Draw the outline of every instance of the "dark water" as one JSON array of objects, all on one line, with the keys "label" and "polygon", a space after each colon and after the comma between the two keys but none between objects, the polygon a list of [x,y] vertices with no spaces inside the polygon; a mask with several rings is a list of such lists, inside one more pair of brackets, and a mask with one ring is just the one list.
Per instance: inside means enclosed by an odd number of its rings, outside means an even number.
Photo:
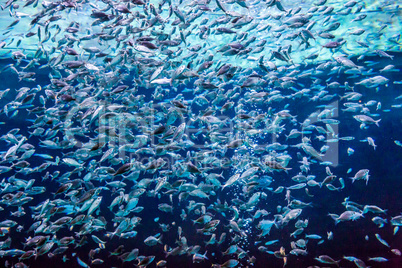
[{"label": "dark water", "polygon": [[[291,191],[292,198],[313,203],[312,207],[304,208],[300,218],[309,220],[309,224],[303,234],[319,234],[324,240],[323,244],[317,245],[318,240],[310,240],[307,245],[308,256],[288,256],[288,267],[303,267],[320,264],[313,258],[322,255],[328,255],[338,260],[345,256],[353,256],[363,260],[372,267],[402,267],[402,260],[376,239],[374,234],[378,233],[393,248],[402,249],[402,231],[393,236],[393,227],[389,223],[390,218],[400,214],[402,206],[401,192],[402,186],[401,176],[402,168],[401,160],[402,148],[393,142],[402,139],[401,108],[391,108],[391,104],[401,104],[394,98],[400,95],[402,86],[393,82],[402,80],[399,72],[384,74],[389,80],[388,87],[380,86],[380,91],[356,86],[356,91],[363,93],[362,104],[372,99],[381,102],[382,108],[378,113],[381,119],[380,126],[370,125],[368,129],[359,129],[360,123],[353,119],[353,113],[342,112],[344,100],[340,100],[339,96],[325,103],[312,102],[305,95],[299,99],[287,99],[269,105],[259,104],[244,104],[244,111],[258,110],[265,113],[269,109],[280,111],[288,104],[290,113],[297,116],[297,121],[302,122],[312,113],[318,110],[317,105],[332,104],[339,112],[333,118],[340,121],[338,132],[340,137],[353,136],[354,140],[329,144],[330,147],[326,154],[336,165],[330,166],[332,172],[345,180],[345,188],[339,191],[330,191],[324,187],[309,187],[310,194],[315,198],[308,198],[303,189]],[[157,209],[159,203],[170,203],[168,196],[162,194],[160,198],[142,195],[137,206],[144,206],[144,210],[136,215],[142,218],[141,224],[135,230],[139,232],[136,237],[131,239],[107,238],[105,230],[90,233],[106,241],[106,248],[94,256],[105,261],[100,267],[133,267],[133,262],[124,263],[115,256],[109,257],[109,253],[120,245],[124,245],[126,252],[138,247],[141,256],[156,255],[156,259],[149,267],[155,267],[157,261],[165,259],[164,244],[174,247],[177,239],[177,225],[181,226],[189,245],[201,245],[201,253],[207,252],[208,260],[201,263],[193,263],[189,255],[167,257],[167,267],[210,267],[214,263],[222,263],[232,257],[221,255],[231,244],[228,224],[233,212],[226,215],[210,210],[221,222],[215,231],[218,240],[222,231],[228,234],[225,242],[220,245],[204,245],[211,237],[196,233],[196,228],[190,220],[182,221],[179,214],[189,204],[189,199],[181,202],[175,197],[173,201],[174,213],[163,213]],[[33,222],[30,206],[36,206],[50,197],[60,186],[56,180],[42,180],[46,172],[52,173],[58,170],[62,174],[73,169],[64,165],[49,167],[46,171],[33,173],[26,176],[12,171],[0,175],[2,180],[7,180],[12,176],[28,180],[35,179],[35,186],[46,186],[46,193],[34,196],[33,200],[24,206],[26,215],[19,218],[9,216],[16,208],[3,205],[4,210],[0,212],[1,219],[13,219],[25,228],[22,232],[17,232],[14,226],[9,233],[12,240],[11,248],[22,249],[22,243],[30,235],[25,232]],[[281,229],[273,227],[270,234],[262,239],[257,238],[260,231],[256,227],[259,219],[249,224],[247,238],[242,239],[238,245],[248,252],[248,256],[256,256],[255,267],[282,267],[283,260],[258,250],[259,246],[270,240],[280,240],[273,246],[267,246],[268,250],[277,251],[282,244],[289,252],[290,242],[298,239],[290,238],[290,234],[295,230],[293,221]],[[345,209],[341,204],[347,196],[354,202],[365,205],[375,205],[387,210],[387,215],[379,215],[389,220],[384,228],[378,228],[370,219],[376,215],[370,213],[356,221],[339,222],[336,226],[328,213],[341,214]],[[76,260],[77,255],[84,262],[89,263],[88,251],[97,247],[88,234],[88,243],[78,248],[71,247],[64,253],[71,261],[63,262],[61,256],[50,257],[46,255],[23,261],[30,267],[80,267]],[[1,72],[2,81],[0,90],[11,89],[7,97],[1,100],[2,106],[14,99],[18,88],[49,85],[48,69],[38,69],[35,82],[18,82],[18,77],[10,71]],[[15,128],[19,128],[22,135],[27,136],[35,116],[24,109],[20,109],[15,117],[11,118],[1,112],[0,117],[2,135]],[[280,172],[265,175],[273,176],[273,183],[268,187],[275,189],[279,186],[287,187],[297,184],[289,179],[299,172],[298,158],[297,153],[302,150],[292,147],[286,149],[292,158],[288,167],[293,167],[288,173]],[[243,196],[241,186],[237,185],[219,191],[208,199],[190,198],[198,202],[204,202],[207,208],[219,200],[230,204],[234,198],[248,199],[252,194]],[[276,194],[266,189],[258,189],[267,195],[266,199],[260,200],[256,209],[266,209],[270,214],[267,218],[272,219],[277,210],[277,205],[285,206],[284,193]],[[113,214],[108,207],[117,194],[112,191],[104,190],[99,215],[104,217],[107,222],[106,231],[113,231]],[[299,143],[300,139],[286,139],[284,135],[274,136],[267,134],[253,139],[256,143],[266,145],[275,141],[289,146]],[[61,151],[42,148],[38,146],[40,139],[32,136],[27,142],[35,146],[36,154],[49,154],[55,158],[78,149],[79,146]],[[369,169],[371,175],[367,186],[364,181],[352,182],[349,178],[361,169]],[[324,165],[311,164],[309,174],[313,174],[320,183],[326,176]],[[149,235],[163,234],[163,243],[152,247],[145,246],[144,241]],[[227,168],[210,170],[210,172],[223,172],[225,180],[236,173],[237,167],[233,164]],[[340,75],[333,75],[331,82],[337,81],[342,85],[346,80],[351,86],[359,81]],[[367,262],[367,257],[385,256],[389,261],[383,264],[371,262]],[[136,94],[144,94],[146,102],[152,99],[152,91],[141,87]],[[39,166],[45,160],[34,155],[28,161],[32,167]],[[57,232],[57,239],[75,234],[64,228]],[[375,150],[365,142],[359,141],[372,136],[377,146]],[[299,128],[299,123],[293,124],[287,121],[284,132],[288,133],[293,128]],[[166,223],[172,226],[169,232],[162,232],[157,223]],[[208,105],[200,106],[193,106],[192,110],[195,115],[208,108]],[[393,54],[395,58],[393,63],[397,68],[402,69],[400,55]],[[0,258],[1,265],[5,265],[5,261],[16,264],[17,258]],[[319,148],[324,144],[313,138],[319,134],[311,135],[314,148]],[[244,219],[253,217],[255,210],[248,212],[243,211],[241,215]],[[87,188],[104,186],[104,182],[92,181],[92,185],[86,185]],[[154,178],[153,174],[141,172],[138,182],[144,178]],[[229,149],[225,156],[229,158],[242,154]],[[340,267],[356,267],[353,263],[342,260]],[[185,87],[180,85],[177,93],[171,90],[169,98],[173,98]],[[182,92],[185,99],[194,99],[194,93]],[[9,147],[5,142],[0,142],[0,151],[7,151]],[[38,95],[45,95],[42,90],[35,96],[34,106],[39,105]],[[333,240],[326,240],[328,231],[333,231],[334,236]],[[354,148],[355,154],[348,156],[347,147]],[[236,114],[228,112],[222,115],[233,119]],[[84,171],[82,175],[74,174],[70,180],[84,177]],[[291,90],[281,89],[284,95],[293,94]],[[247,266],[247,257],[240,261],[242,266]],[[307,80],[299,82],[307,87],[311,86]],[[180,150],[179,154],[185,157],[188,150]],[[192,213],[187,216],[193,220],[199,217]],[[337,94],[337,89],[326,89],[332,94]],[[127,85],[132,79],[131,74],[127,73]],[[127,188],[135,186],[133,182],[127,181]],[[11,63],[3,60],[1,67]],[[190,82],[185,88],[195,88]],[[381,59],[372,57],[373,61],[385,61]],[[203,143],[202,138],[193,142]],[[380,69],[384,65],[380,63],[376,68]],[[196,183],[200,183],[201,179],[198,175]],[[253,150],[249,148],[248,153],[254,154]],[[349,168],[354,170],[350,173],[346,173]],[[85,142],[86,138],[76,136]],[[61,213],[51,220],[64,215]],[[306,69],[315,67],[309,64]],[[169,162],[165,169],[170,169]],[[79,230],[77,225],[73,231]],[[325,127],[323,123],[316,124]],[[182,122],[175,122],[177,126]],[[101,156],[93,158],[99,160]]]}]

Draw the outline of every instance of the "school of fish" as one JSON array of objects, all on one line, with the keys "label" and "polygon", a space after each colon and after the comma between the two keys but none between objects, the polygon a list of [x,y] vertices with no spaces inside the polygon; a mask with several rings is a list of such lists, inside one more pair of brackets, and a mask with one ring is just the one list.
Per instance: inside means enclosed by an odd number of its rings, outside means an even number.
[{"label": "school of fish", "polygon": [[[392,95],[401,87],[402,81],[391,81],[390,77],[399,72],[402,41],[400,32],[402,8],[394,1],[343,1],[319,0],[311,2],[276,0],[107,0],[96,1],[74,0],[9,0],[1,3],[0,16],[9,18],[0,24],[0,60],[8,63],[1,65],[0,74],[4,82],[12,78],[17,87],[0,89],[0,149],[0,262],[2,267],[36,267],[39,260],[56,259],[70,267],[164,267],[193,267],[297,267],[373,267],[389,261],[385,256],[401,257],[401,249],[380,236],[383,229],[397,236],[402,222],[402,213],[389,214],[386,208],[343,194],[346,190],[363,192],[376,177],[370,174],[370,166],[355,168],[347,158],[359,154],[355,144],[365,144],[375,151],[382,118],[402,108],[402,95],[382,101],[381,94],[394,88]],[[325,250],[328,242],[337,239],[336,227],[356,222],[372,222],[379,231],[364,238],[377,240],[383,251],[383,256],[354,257],[348,252],[336,256]],[[323,209],[332,222],[324,233],[317,220],[309,215]],[[342,201],[328,206],[317,201],[320,195],[339,195]],[[402,136],[396,134],[392,150],[402,150]],[[347,126],[357,135],[343,136],[341,129]],[[348,172],[338,172],[338,165],[348,166]],[[298,263],[309,256],[311,263]],[[20,127],[6,128],[17,121]],[[358,141],[358,132],[367,138]],[[336,151],[346,146],[347,152]]]}]

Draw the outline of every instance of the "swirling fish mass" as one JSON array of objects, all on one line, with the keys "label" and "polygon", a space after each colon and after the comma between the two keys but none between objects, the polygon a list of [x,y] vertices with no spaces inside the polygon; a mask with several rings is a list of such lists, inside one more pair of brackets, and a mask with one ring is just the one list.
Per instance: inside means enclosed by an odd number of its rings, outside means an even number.
[{"label": "swirling fish mass", "polygon": [[401,88],[402,5],[401,1],[275,0],[5,0],[1,2],[0,47],[0,267],[216,267],[391,267],[402,267],[402,235],[401,161],[402,151]]}]

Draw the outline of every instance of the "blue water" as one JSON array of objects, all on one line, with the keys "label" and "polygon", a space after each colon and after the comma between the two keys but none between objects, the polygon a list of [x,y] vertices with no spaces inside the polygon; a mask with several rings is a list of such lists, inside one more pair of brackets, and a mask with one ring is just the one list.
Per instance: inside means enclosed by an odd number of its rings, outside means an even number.
[{"label": "blue water", "polygon": [[[288,267],[305,267],[318,264],[313,258],[320,255],[328,255],[337,260],[345,256],[354,256],[366,261],[368,257],[382,256],[389,259],[388,264],[370,263],[371,267],[402,267],[401,258],[392,253],[373,236],[376,232],[394,248],[402,248],[401,231],[393,236],[393,228],[389,223],[383,228],[379,229],[371,220],[374,214],[366,214],[365,218],[354,221],[342,222],[336,225],[327,213],[341,214],[345,208],[340,204],[347,197],[360,204],[375,205],[387,210],[387,217],[400,215],[402,204],[400,192],[402,185],[400,175],[402,171],[401,158],[402,148],[395,145],[394,141],[402,139],[400,108],[392,108],[390,112],[379,111],[381,120],[380,127],[371,124],[365,131],[359,128],[360,123],[353,119],[352,114],[340,111],[344,102],[337,96],[332,100],[321,104],[336,103],[339,113],[335,118],[341,122],[338,129],[340,137],[349,136],[355,137],[354,141],[342,141],[331,145],[327,155],[336,147],[339,152],[337,159],[340,163],[330,167],[332,172],[345,180],[346,187],[340,191],[330,191],[324,188],[308,187],[314,198],[307,197],[303,189],[291,191],[292,197],[307,202],[313,202],[313,206],[304,208],[300,219],[309,219],[309,224],[304,233],[321,235],[325,240],[323,244],[317,245],[317,240],[310,240],[307,245],[308,256],[288,256]],[[156,260],[165,259],[164,244],[174,247],[177,239],[177,225],[181,226],[189,245],[202,245],[201,253],[207,252],[208,260],[198,264],[192,263],[191,256],[169,256],[167,267],[210,267],[212,263],[222,263],[230,258],[220,253],[231,245],[228,221],[233,215],[229,211],[227,216],[209,209],[221,222],[215,232],[218,240],[222,232],[229,234],[223,244],[204,246],[204,241],[208,241],[210,236],[198,235],[191,221],[181,221],[180,214],[190,199],[179,203],[176,196],[173,203],[174,214],[160,212],[157,208],[158,203],[169,203],[169,196],[163,195],[159,198],[149,197],[144,194],[140,199],[138,206],[145,206],[144,210],[136,215],[142,218],[141,224],[135,229],[139,234],[133,239],[105,238],[105,230],[91,233],[107,241],[106,248],[94,257],[104,259],[103,267],[132,267],[133,263],[123,263],[115,256],[108,258],[109,253],[123,243],[127,252],[134,248],[138,248],[141,256],[155,255],[156,259],[149,267],[155,267]],[[51,174],[57,170],[62,174],[73,169],[64,165],[49,167],[46,171],[25,176],[12,171],[0,175],[6,180],[13,176],[26,179],[35,179],[35,186],[46,186],[46,193],[34,196],[34,200],[24,206],[26,215],[17,219],[9,214],[16,209],[3,205],[4,211],[0,211],[1,219],[13,219],[25,228],[22,232],[16,232],[14,227],[10,234],[12,241],[11,248],[23,249],[21,243],[30,235],[25,232],[33,222],[29,206],[35,206],[52,197],[60,185],[56,181],[42,180],[47,171]],[[249,225],[247,238],[241,240],[239,244],[250,256],[256,256],[255,267],[282,267],[283,261],[271,255],[258,251],[258,247],[269,240],[280,240],[280,245],[284,245],[289,252],[289,243],[296,240],[289,237],[295,229],[293,221],[281,229],[272,228],[270,235],[260,240],[262,244],[255,244],[261,231],[256,229],[256,220]],[[24,261],[30,267],[80,267],[71,255],[75,254],[88,263],[88,252],[97,247],[88,234],[88,244],[76,249],[72,246],[63,254],[72,260],[64,263],[60,256],[42,256]],[[294,100],[290,99],[268,105],[260,104],[243,106],[246,111],[257,110],[265,113],[269,108],[278,111],[284,108],[284,104],[288,103],[291,115],[297,115],[297,121],[301,122],[316,110],[317,103],[312,103],[307,96]],[[363,94],[361,101],[375,100],[381,102],[383,110],[401,102],[393,99],[401,93],[401,85],[392,83],[401,80],[399,73],[389,73],[385,75],[389,80],[388,87],[382,86],[378,93],[374,89],[358,88]],[[24,86],[33,87],[40,85],[44,87],[50,83],[46,69],[38,69],[35,82],[20,82],[14,73],[7,71],[1,72],[2,80],[0,91],[11,87],[10,93],[1,102],[2,106],[13,100],[16,94],[15,90]],[[19,128],[22,135],[29,136],[31,122],[36,116],[28,113],[25,109],[20,109],[15,117],[9,118],[4,113],[0,113],[1,131],[2,135],[15,128]],[[267,173],[275,179],[269,187],[275,189],[279,186],[287,187],[296,184],[289,178],[299,173],[297,153],[302,150],[290,147],[286,149],[292,157],[289,167],[294,168],[287,173],[283,172]],[[217,192],[216,196],[210,195],[210,199],[190,198],[198,202],[204,202],[207,207],[219,200],[230,204],[234,197],[247,201],[251,194],[246,197],[242,196],[241,186],[234,186]],[[269,219],[276,213],[277,205],[286,205],[283,194],[275,194],[265,189],[261,189],[268,196],[257,204],[257,209],[265,209],[270,212]],[[113,191],[103,190],[99,216],[105,217],[107,224],[106,231],[113,231],[113,213],[107,208],[116,195]],[[40,140],[36,137],[32,137],[27,141],[35,147],[36,153],[62,157],[63,153],[73,152],[76,148],[62,150],[50,150],[37,146]],[[299,142],[291,139],[287,141],[283,134],[276,138],[267,134],[256,138],[258,144],[266,144],[275,141],[283,144],[294,145]],[[365,168],[370,169],[370,179],[367,186],[362,180],[352,184],[350,179],[358,170]],[[152,247],[146,246],[143,242],[147,236],[163,233],[163,244]],[[322,181],[326,176],[324,166],[312,163],[309,174],[314,174],[317,181]],[[222,183],[236,172],[235,166],[224,169],[213,169],[208,172],[223,172],[225,179]],[[162,233],[155,220],[158,216],[160,223],[177,223],[168,232]],[[333,75],[331,82],[336,81],[342,84],[346,81],[351,85],[358,81],[339,75]],[[33,155],[28,161],[31,167],[39,166],[45,160]],[[359,142],[367,137],[373,137],[377,146],[376,151],[365,142]],[[137,94],[145,94],[145,100],[151,100],[152,91],[141,87]],[[57,239],[74,234],[64,228],[57,232]],[[208,108],[208,104],[200,107],[192,105],[192,113],[197,114]],[[395,58],[393,63],[398,69],[402,68],[400,55],[394,54]],[[286,121],[285,133],[299,126]],[[105,185],[95,180],[84,186],[88,188]],[[141,172],[138,181],[144,178],[152,178],[153,174]],[[238,154],[232,148],[224,155],[229,158]],[[343,260],[341,267],[355,267],[353,263]],[[7,262],[15,263],[17,258],[2,258],[1,263]],[[184,99],[194,99],[193,93],[183,92]],[[312,143],[315,148],[319,148],[323,144],[313,138]],[[185,87],[181,85],[177,93],[172,90],[168,98],[172,98]],[[328,231],[334,232],[334,240],[326,240]],[[347,147],[351,147],[356,151],[352,156],[347,155]],[[1,141],[0,151],[7,151],[9,147]],[[35,98],[34,106],[39,105],[38,95],[45,95],[42,90]],[[224,115],[231,119],[237,115],[227,111]],[[280,249],[277,244],[266,248],[273,251]],[[291,90],[281,89],[284,95],[292,94]],[[243,218],[252,217],[255,210],[249,214],[245,212]],[[374,57],[369,60],[385,62],[384,59]],[[79,174],[74,174],[69,180],[80,178]],[[186,156],[186,150],[180,150],[179,155]],[[247,257],[239,262],[247,266]],[[191,214],[187,217],[195,220],[198,216]],[[329,89],[330,94],[336,94],[338,90]],[[11,63],[3,60],[1,67]],[[127,182],[129,188],[134,186],[134,182]],[[185,88],[195,88],[190,82]],[[248,148],[248,153],[253,153],[253,149]],[[197,177],[197,185],[202,179]],[[75,226],[73,230],[77,231],[79,227]],[[316,125],[326,126],[321,122]],[[347,174],[349,168],[354,170]],[[202,142],[202,138],[194,142]],[[367,234],[370,240],[365,240]],[[309,65],[307,69],[315,66]]]}]

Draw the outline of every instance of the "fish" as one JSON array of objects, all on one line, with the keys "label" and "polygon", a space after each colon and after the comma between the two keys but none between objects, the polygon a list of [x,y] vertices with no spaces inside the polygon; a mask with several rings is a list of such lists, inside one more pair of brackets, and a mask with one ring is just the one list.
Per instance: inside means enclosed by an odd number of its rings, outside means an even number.
[{"label": "fish", "polygon": [[239,173],[237,174],[236,174],[230,177],[226,183],[222,186],[222,189],[224,189],[224,188],[229,186],[233,184],[237,181],[239,180],[241,174]]},{"label": "fish", "polygon": [[350,220],[354,221],[362,217],[364,217],[363,214],[355,211],[346,211],[339,215],[339,216],[335,214],[329,214],[329,216],[335,220],[335,224],[337,224],[342,221],[350,221]]},{"label": "fish", "polygon": [[[378,183],[379,153],[387,160],[402,144],[388,133],[398,133],[394,120],[401,107],[396,90],[401,81],[395,81],[401,37],[397,27],[389,27],[389,19],[398,26],[399,16],[390,14],[399,7],[390,0],[376,9],[356,1],[320,1],[298,3],[277,0],[259,1],[163,1],[151,3],[144,0],[96,2],[64,1],[58,4],[31,0],[20,3],[10,0],[2,5],[1,72],[4,86],[0,90],[1,142],[0,163],[0,209],[4,216],[0,224],[0,255],[17,267],[25,267],[25,261],[33,265],[51,257],[56,266],[62,262],[83,267],[133,265],[140,267],[165,267],[176,262],[188,267],[197,263],[214,267],[258,266],[262,259],[279,258],[284,265],[313,266],[319,263],[338,266],[342,257],[359,267],[367,267],[364,261],[382,262],[386,259],[359,254],[361,260],[346,252],[334,254],[322,234],[336,243],[351,234],[348,228],[358,219],[361,225],[373,223],[384,231],[391,227],[397,234],[402,218],[390,205],[373,202],[369,177]],[[346,226],[341,233],[322,223],[328,220],[327,213],[336,222]],[[358,197],[363,191],[367,196],[354,202],[347,198],[351,192]],[[353,170],[357,171],[350,181],[342,179]],[[358,141],[367,142],[374,150],[361,147]],[[392,140],[396,146],[389,149],[383,141]],[[399,171],[398,165],[388,165],[388,171]],[[378,234],[374,234],[380,243],[390,247]],[[135,245],[126,242],[136,239],[144,241]],[[328,213],[328,199],[335,213]],[[288,237],[294,238],[287,253]],[[384,186],[381,190],[390,194],[392,189]],[[254,258],[253,249],[262,252]],[[372,230],[362,236],[373,237]],[[365,184],[353,183],[364,179]],[[267,239],[271,233],[276,240]]]},{"label": "fish", "polygon": [[139,261],[137,265],[139,267],[145,267],[149,265],[151,263],[152,263],[155,258],[155,256],[147,256],[145,257],[140,260]]},{"label": "fish", "polygon": [[389,248],[390,247],[388,243],[383,239],[382,239],[380,235],[376,233],[375,236],[379,242]]},{"label": "fish", "polygon": [[133,164],[131,163],[127,163],[123,165],[113,174],[114,176],[123,174],[129,171],[130,171],[130,170],[133,166]]},{"label": "fish", "polygon": [[147,237],[144,241],[144,243],[148,246],[154,246],[159,243],[162,244],[162,240],[161,242],[162,236],[158,237],[160,238],[155,238],[154,236],[151,236]]},{"label": "fish", "polygon": [[339,265],[340,260],[336,261],[329,256],[327,255],[321,255],[317,257],[314,259],[320,262],[320,263],[329,264],[335,264],[336,266],[340,266]]},{"label": "fish", "polygon": [[379,123],[381,120],[382,119],[376,120],[375,120],[369,116],[363,115],[358,115],[354,116],[355,119],[363,124],[374,124],[378,126],[379,128]]},{"label": "fish", "polygon": [[362,169],[358,171],[353,178],[351,178],[353,183],[356,180],[366,180],[366,184],[368,184],[369,176],[370,178],[369,171],[368,169]]}]

